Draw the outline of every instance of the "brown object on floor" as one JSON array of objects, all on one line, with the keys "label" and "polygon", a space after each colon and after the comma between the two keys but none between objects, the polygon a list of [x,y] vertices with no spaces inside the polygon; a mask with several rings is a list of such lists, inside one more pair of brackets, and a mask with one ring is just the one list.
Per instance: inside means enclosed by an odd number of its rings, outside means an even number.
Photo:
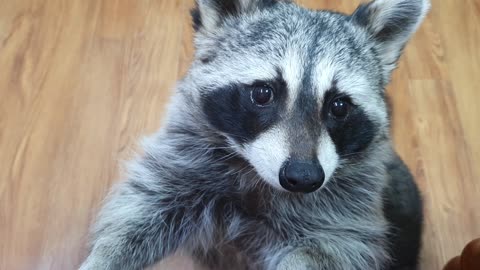
[{"label": "brown object on floor", "polygon": [[463,250],[460,256],[458,256],[450,260],[444,268],[444,270],[480,270],[480,238],[469,243]]},{"label": "brown object on floor", "polygon": [[[120,167],[124,159],[129,159],[139,137],[157,129],[175,81],[182,76],[190,62],[193,50],[189,9],[193,6],[193,0],[103,1],[89,0],[0,0],[0,270],[74,270],[86,255],[87,228],[111,185],[121,179]],[[425,224],[421,265],[423,270],[439,270],[464,247],[466,242],[480,236],[480,212],[478,206],[480,191],[480,0],[432,0],[432,10],[406,50],[388,88],[393,106],[392,130],[396,148],[412,171],[424,195],[425,209]],[[295,0],[306,7],[334,9],[351,13],[362,0],[335,1],[321,0]],[[182,256],[151,269],[190,270],[194,267]]]}]

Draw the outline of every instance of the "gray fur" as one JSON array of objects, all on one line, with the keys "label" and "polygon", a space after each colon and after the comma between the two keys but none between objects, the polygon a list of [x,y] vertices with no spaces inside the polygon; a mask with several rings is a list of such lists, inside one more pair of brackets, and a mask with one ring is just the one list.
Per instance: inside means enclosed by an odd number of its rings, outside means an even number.
[{"label": "gray fur", "polygon": [[[407,243],[399,243],[399,232],[408,234],[412,229],[401,225],[412,218],[421,229],[421,203],[418,192],[408,171],[392,149],[384,89],[403,47],[424,17],[429,5],[428,0],[379,0],[361,8],[352,16],[324,11],[307,10],[287,1],[261,0],[229,0],[228,14],[218,0],[198,0],[195,59],[187,75],[180,81],[170,104],[164,125],[159,132],[143,142],[144,153],[129,165],[127,179],[113,190],[99,215],[93,230],[92,250],[80,270],[103,269],[142,269],[181,249],[212,269],[264,269],[268,270],[307,269],[415,269],[418,253],[411,255],[397,248],[412,243],[419,247],[419,230],[412,233]],[[246,143],[239,143],[234,135],[219,131],[207,118],[201,100],[215,90],[234,83],[246,84],[277,76],[278,71],[284,76],[289,90],[285,111],[273,127]],[[310,106],[298,101],[300,96],[309,97],[314,110],[320,110],[325,92],[336,83],[367,115],[377,131],[369,144],[361,152],[344,155],[336,152],[330,136],[318,122],[305,119],[297,109]],[[274,177],[282,160],[274,160],[289,154],[292,147],[301,152],[302,141],[309,138],[323,167],[332,169],[320,191],[307,194],[289,193],[276,186]],[[381,25],[396,24],[397,19],[400,27],[380,36]]]}]

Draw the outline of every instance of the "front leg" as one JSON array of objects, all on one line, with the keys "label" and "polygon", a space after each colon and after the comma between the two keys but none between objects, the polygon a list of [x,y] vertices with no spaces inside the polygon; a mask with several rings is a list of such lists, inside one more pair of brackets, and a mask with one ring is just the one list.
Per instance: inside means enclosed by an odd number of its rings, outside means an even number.
[{"label": "front leg", "polygon": [[172,253],[183,244],[188,237],[195,231],[194,221],[188,215],[185,209],[169,206],[174,199],[169,197],[167,193],[161,193],[159,186],[150,185],[144,181],[132,180],[122,184],[114,195],[108,199],[100,214],[94,229],[93,247],[89,256],[80,268],[82,270],[121,270],[125,269],[131,270],[142,269],[162,259]]},{"label": "front leg", "polygon": [[345,235],[348,237],[339,236],[320,238],[316,241],[299,245],[285,249],[275,255],[274,266],[267,269],[278,270],[291,270],[295,269],[308,270],[352,270],[369,269],[373,270],[384,269],[388,260],[388,254],[386,253],[384,241],[380,237],[365,238],[360,234]]}]

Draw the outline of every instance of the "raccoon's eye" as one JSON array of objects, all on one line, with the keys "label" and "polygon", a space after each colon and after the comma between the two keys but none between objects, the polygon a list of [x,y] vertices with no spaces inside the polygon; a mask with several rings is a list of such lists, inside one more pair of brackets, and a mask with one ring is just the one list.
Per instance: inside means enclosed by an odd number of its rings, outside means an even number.
[{"label": "raccoon's eye", "polygon": [[259,86],[254,86],[251,91],[251,99],[253,103],[259,106],[265,106],[269,104],[273,101],[273,88],[267,85],[261,85]]},{"label": "raccoon's eye", "polygon": [[351,104],[348,98],[336,98],[331,102],[330,109],[330,114],[339,119],[341,119],[345,118],[348,114],[350,110]]}]

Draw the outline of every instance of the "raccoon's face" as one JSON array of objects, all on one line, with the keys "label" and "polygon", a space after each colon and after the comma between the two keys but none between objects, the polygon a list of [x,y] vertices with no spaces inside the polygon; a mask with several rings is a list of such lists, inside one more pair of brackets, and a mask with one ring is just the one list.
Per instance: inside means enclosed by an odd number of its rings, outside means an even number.
[{"label": "raccoon's face", "polygon": [[322,11],[307,10],[287,1],[263,0],[199,0],[193,14],[196,33],[196,59],[186,79],[197,89],[193,95],[212,128],[226,137],[230,146],[252,165],[263,179],[276,188],[296,192],[313,192],[329,181],[336,172],[351,161],[375,155],[374,146],[380,142],[388,140],[388,114],[384,94],[384,88],[405,44],[416,29],[428,10],[429,4],[427,0],[378,0],[361,6],[351,15]]}]

